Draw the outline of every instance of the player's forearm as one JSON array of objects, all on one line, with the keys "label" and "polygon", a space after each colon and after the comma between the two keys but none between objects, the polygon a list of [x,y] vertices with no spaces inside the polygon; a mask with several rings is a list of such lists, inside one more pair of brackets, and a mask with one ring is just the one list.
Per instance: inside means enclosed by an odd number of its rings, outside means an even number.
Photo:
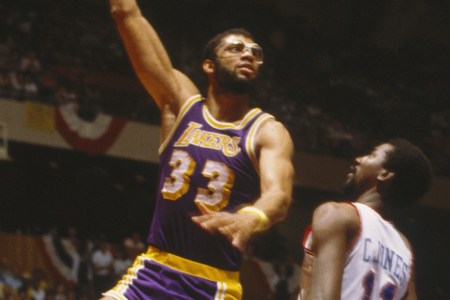
[{"label": "player's forearm", "polygon": [[147,90],[161,110],[167,105],[169,100],[178,99],[177,94],[178,86],[170,59],[167,52],[154,28],[142,14],[135,0],[110,0],[111,11],[117,26],[118,31],[121,37],[128,55],[136,73],[143,85]]},{"label": "player's forearm", "polygon": [[261,196],[253,205],[260,209],[265,213],[272,224],[282,221],[286,216],[292,200],[292,196],[294,169],[292,161],[293,151],[293,144],[288,132],[282,124],[276,121],[265,123],[258,133],[256,140],[261,146],[259,160],[259,166],[261,182]]},{"label": "player's forearm", "polygon": [[152,68],[156,71],[160,71],[159,66],[172,70],[172,66],[167,53],[157,33],[153,27],[143,15],[135,0],[110,0],[111,13],[115,21],[122,39],[129,55],[137,70],[141,67],[147,71]]},{"label": "player's forearm", "polygon": [[262,192],[260,197],[254,204],[254,206],[260,209],[265,213],[272,224],[282,221],[286,217],[292,201],[292,194],[294,170],[291,162],[289,159],[277,158],[277,166],[272,165],[267,167],[262,176],[261,188]]},{"label": "player's forearm", "polygon": [[284,220],[287,215],[288,210],[291,204],[292,199],[291,194],[291,190],[289,187],[286,191],[281,190],[268,192],[266,193],[254,203],[254,207],[262,211],[266,216],[269,222],[269,226],[281,221]]}]

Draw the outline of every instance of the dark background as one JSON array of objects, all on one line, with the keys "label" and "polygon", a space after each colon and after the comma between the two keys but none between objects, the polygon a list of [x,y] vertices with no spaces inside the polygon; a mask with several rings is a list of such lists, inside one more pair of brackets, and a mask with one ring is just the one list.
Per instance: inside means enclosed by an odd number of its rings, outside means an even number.
[{"label": "dark background", "polygon": [[[366,150],[377,141],[400,135],[418,143],[432,160],[438,176],[450,176],[449,149],[449,129],[450,11],[450,2],[445,0],[409,1],[219,1],[201,0],[167,1],[140,1],[145,15],[150,17],[172,57],[175,65],[190,75],[200,85],[204,85],[203,76],[198,72],[200,47],[213,35],[227,28],[243,26],[250,30],[266,51],[263,79],[272,84],[261,84],[257,96],[262,100],[258,104],[284,122],[295,139],[297,149],[347,159]],[[118,242],[133,230],[145,236],[151,219],[158,166],[143,162],[45,147],[11,140],[9,145],[12,161],[0,161],[1,202],[0,225],[2,230],[36,234],[45,232],[55,225],[63,231],[72,225],[78,228],[82,236],[105,235]],[[16,41],[12,51],[1,52],[1,71],[6,74],[17,66],[21,57],[31,49],[39,56],[44,72],[57,78],[58,83],[78,92],[81,116],[88,119],[100,111],[127,118],[134,121],[157,124],[159,120],[157,110],[136,80],[109,15],[107,1],[35,1],[19,0],[0,3],[0,40],[3,44],[9,37]],[[402,213],[398,218],[397,224],[411,240],[416,252],[417,283],[420,299],[450,299],[450,270],[449,250],[450,211],[418,205]],[[326,199],[343,197],[338,193],[296,187],[292,212],[300,214],[288,216],[298,220],[298,230],[308,225],[313,208]],[[115,74],[136,83],[133,89],[88,82],[61,71],[61,67],[77,67],[88,73]],[[323,129],[336,122],[340,123],[353,138],[352,143],[335,145],[323,137],[328,133]],[[32,100],[57,105],[53,89],[41,85],[40,94]],[[318,119],[302,115],[309,105],[317,105],[323,114]],[[441,112],[448,123],[440,128],[431,122],[431,114]],[[2,97],[17,101],[26,100],[3,89]],[[95,97],[86,92],[86,86],[95,90],[99,96]],[[301,259],[301,249],[292,249],[297,259]],[[264,251],[267,258],[274,258],[270,251]],[[297,124],[296,119],[306,120]]]}]

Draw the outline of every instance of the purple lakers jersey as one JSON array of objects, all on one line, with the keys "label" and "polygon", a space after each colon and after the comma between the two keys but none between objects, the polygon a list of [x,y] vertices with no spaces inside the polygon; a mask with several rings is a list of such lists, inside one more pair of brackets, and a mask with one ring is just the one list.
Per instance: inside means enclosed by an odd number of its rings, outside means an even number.
[{"label": "purple lakers jersey", "polygon": [[214,211],[234,211],[243,205],[252,203],[260,196],[260,181],[254,149],[254,136],[262,124],[273,117],[257,108],[250,110],[238,125],[218,121],[213,118],[200,95],[188,100],[181,109],[172,131],[160,148],[160,175],[157,192],[157,200],[148,239],[149,244],[161,250],[195,261],[225,270],[238,270],[240,265],[240,254],[223,235],[212,236],[191,221],[191,216],[200,214],[196,203],[202,203]]}]

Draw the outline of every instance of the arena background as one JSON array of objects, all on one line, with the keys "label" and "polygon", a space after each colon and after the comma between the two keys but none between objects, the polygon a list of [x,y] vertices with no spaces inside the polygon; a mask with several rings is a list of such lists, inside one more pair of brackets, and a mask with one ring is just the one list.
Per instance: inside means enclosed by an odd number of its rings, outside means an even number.
[{"label": "arena background", "polygon": [[[417,284],[420,299],[450,299],[450,261],[448,253],[450,248],[450,21],[450,2],[443,0],[379,1],[315,1],[311,0],[255,1],[166,0],[162,1],[141,1],[145,15],[150,18],[166,44],[176,66],[187,73],[203,87],[204,79],[198,69],[201,46],[214,34],[230,27],[248,27],[265,49],[266,59],[262,81],[255,93],[256,104],[269,111],[286,124],[295,139],[297,175],[293,206],[286,221],[258,239],[259,255],[268,260],[277,260],[277,256],[289,253],[298,261],[302,258],[300,240],[315,206],[328,199],[343,199],[339,189],[352,157],[369,149],[373,144],[391,137],[403,136],[420,145],[432,160],[436,173],[431,191],[421,203],[398,216],[397,224],[411,240],[416,252]],[[0,2],[0,157],[0,175],[1,189],[0,230],[5,233],[39,236],[57,226],[63,233],[70,225],[78,228],[80,236],[94,238],[105,236],[117,244],[131,232],[138,231],[145,237],[151,219],[157,172],[158,112],[134,76],[110,17],[106,1],[17,0]],[[17,82],[34,84],[36,88],[19,88]],[[13,246],[0,244],[1,256]],[[39,71],[32,68],[33,55],[39,62]]]}]

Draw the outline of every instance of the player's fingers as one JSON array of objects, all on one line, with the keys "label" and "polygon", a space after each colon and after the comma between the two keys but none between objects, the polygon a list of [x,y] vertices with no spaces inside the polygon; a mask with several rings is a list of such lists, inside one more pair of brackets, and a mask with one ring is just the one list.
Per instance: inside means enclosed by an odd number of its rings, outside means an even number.
[{"label": "player's fingers", "polygon": [[233,231],[234,232],[231,226],[227,225],[228,226],[222,226],[218,228],[219,232],[224,235],[228,237],[231,241],[233,235]]},{"label": "player's fingers", "polygon": [[246,241],[242,239],[241,240],[241,235],[237,235],[232,241],[232,245],[236,248],[242,253],[245,253],[246,247]]},{"label": "player's fingers", "polygon": [[200,224],[201,223],[211,219],[211,216],[209,215],[201,215],[197,216],[192,216],[191,219],[192,220],[196,223]]},{"label": "player's fingers", "polygon": [[220,218],[215,217],[211,215],[202,215],[204,216],[192,217],[193,221],[199,225],[205,230],[211,233],[216,233],[218,232],[220,227],[224,226],[223,220]]},{"label": "player's fingers", "polygon": [[198,207],[200,211],[203,215],[212,213],[215,211],[210,210],[205,204],[199,201],[197,201],[195,202]]}]

